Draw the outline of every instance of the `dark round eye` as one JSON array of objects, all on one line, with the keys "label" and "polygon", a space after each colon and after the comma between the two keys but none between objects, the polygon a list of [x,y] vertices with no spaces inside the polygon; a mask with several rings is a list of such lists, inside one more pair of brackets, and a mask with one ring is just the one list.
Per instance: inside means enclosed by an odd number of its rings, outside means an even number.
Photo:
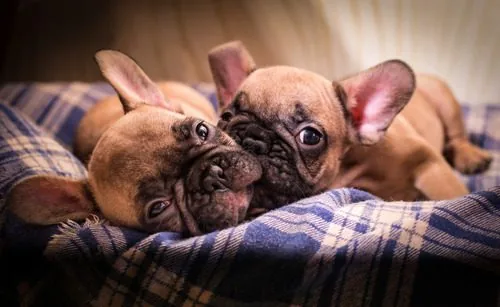
[{"label": "dark round eye", "polygon": [[199,123],[196,127],[196,133],[203,141],[207,139],[209,132],[209,130],[207,126],[203,123]]},{"label": "dark round eye", "polygon": [[303,144],[313,146],[311,145],[316,145],[320,142],[323,135],[317,130],[311,127],[307,127],[303,129],[302,129],[299,134],[299,141]]},{"label": "dark round eye", "polygon": [[225,112],[221,115],[221,119],[224,121],[230,121],[233,116],[233,114],[231,112],[227,111]]},{"label": "dark round eye", "polygon": [[170,204],[168,201],[163,200],[161,201],[157,201],[151,204],[148,211],[148,217],[151,219],[156,217],[160,215]]}]

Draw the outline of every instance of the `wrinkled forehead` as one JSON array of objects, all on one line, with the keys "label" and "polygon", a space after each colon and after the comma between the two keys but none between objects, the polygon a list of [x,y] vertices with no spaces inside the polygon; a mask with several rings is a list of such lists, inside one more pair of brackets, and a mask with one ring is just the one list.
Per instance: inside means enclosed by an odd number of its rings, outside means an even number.
[{"label": "wrinkled forehead", "polygon": [[339,111],[340,105],[335,93],[334,87],[330,81],[315,73],[297,68],[284,66],[275,66],[273,67],[256,69],[245,81],[240,88],[240,97],[235,98],[241,100],[242,109],[246,106],[253,112],[259,114],[264,117],[271,117],[278,116],[282,120],[301,113],[315,118],[320,121],[330,119],[329,114],[333,114]]},{"label": "wrinkled forehead", "polygon": [[114,133],[133,136],[135,135],[142,136],[142,135],[149,136],[149,135],[154,136],[173,137],[171,128],[190,120],[190,118],[178,113],[170,111],[157,107],[144,105],[128,113],[117,121],[109,130]]},{"label": "wrinkled forehead", "polygon": [[123,116],[104,133],[94,151],[90,166],[99,166],[110,170],[110,181],[127,179],[120,176],[141,176],[155,173],[162,168],[175,169],[179,159],[182,154],[177,135],[173,131],[175,127],[192,125],[192,120],[165,110],[141,110],[142,107]]}]

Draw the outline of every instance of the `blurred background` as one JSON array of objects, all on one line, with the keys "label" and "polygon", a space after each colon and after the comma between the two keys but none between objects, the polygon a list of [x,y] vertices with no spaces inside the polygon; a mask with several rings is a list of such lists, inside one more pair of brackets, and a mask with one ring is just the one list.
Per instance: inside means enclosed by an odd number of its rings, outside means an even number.
[{"label": "blurred background", "polygon": [[399,58],[408,62],[416,71],[435,73],[447,80],[460,100],[475,103],[500,102],[500,23],[500,1],[490,0],[160,0],[90,0],[80,1],[58,0],[2,0],[0,10],[3,33],[0,38],[0,81],[102,81],[93,59],[95,51],[105,48],[118,49],[134,57],[153,79],[174,79],[188,82],[211,81],[206,54],[213,46],[234,39],[242,40],[254,57],[258,65],[286,64],[309,69],[332,79],[337,79],[391,58]]}]

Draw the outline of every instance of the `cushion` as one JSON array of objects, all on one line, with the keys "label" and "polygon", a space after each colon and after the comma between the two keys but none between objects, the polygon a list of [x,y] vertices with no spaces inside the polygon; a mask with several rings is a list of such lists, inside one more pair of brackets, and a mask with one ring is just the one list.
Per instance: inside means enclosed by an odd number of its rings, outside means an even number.
[{"label": "cushion", "polygon": [[[2,231],[10,243],[9,258],[1,259],[3,282],[12,293],[18,285],[12,283],[28,280],[36,285],[45,282],[52,266],[62,267],[79,294],[71,293],[73,299],[99,306],[116,305],[209,305],[213,306],[366,305],[493,305],[497,303],[500,286],[500,189],[497,185],[499,166],[498,159],[500,124],[495,118],[500,109],[494,105],[476,106],[463,104],[467,127],[474,142],[491,150],[495,157],[492,168],[481,176],[461,176],[475,192],[454,200],[435,202],[385,202],[367,193],[354,189],[332,190],[271,211],[250,222],[231,228],[192,238],[184,238],[177,233],[164,232],[149,234],[109,225],[93,218],[80,225],[70,221],[57,226],[31,229],[14,221],[6,224]],[[62,84],[10,84],[0,89],[0,124],[0,164],[2,168],[1,197],[16,182],[34,174],[51,173],[79,179],[86,175],[82,165],[69,151],[76,126],[84,111],[100,98],[113,92],[103,84],[66,83]]]}]

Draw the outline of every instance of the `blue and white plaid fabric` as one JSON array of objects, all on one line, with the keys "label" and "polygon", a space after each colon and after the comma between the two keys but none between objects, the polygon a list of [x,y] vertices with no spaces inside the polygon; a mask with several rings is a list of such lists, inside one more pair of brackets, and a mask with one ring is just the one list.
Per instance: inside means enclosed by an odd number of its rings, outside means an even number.
[{"label": "blue and white plaid fabric", "polygon": [[[364,192],[353,189],[333,190],[272,211],[246,224],[202,236],[185,239],[174,233],[160,233],[149,235],[128,229],[110,226],[90,218],[83,226],[70,221],[58,228],[52,227],[42,247],[44,257],[53,263],[63,264],[66,270],[78,272],[81,285],[90,295],[88,303],[94,306],[423,306],[500,306],[500,187],[500,121],[500,107],[490,106],[464,107],[467,126],[475,143],[491,150],[495,159],[490,170],[481,176],[463,177],[474,193],[460,199],[437,202],[383,202]],[[10,84],[0,89],[0,100],[4,99],[4,106],[0,105],[0,169],[9,171],[0,184],[2,198],[15,181],[30,174],[46,172],[74,177],[84,176],[85,172],[80,163],[52,140],[51,136],[68,148],[77,123],[83,112],[99,98],[113,92],[104,84],[71,83],[32,85]],[[42,235],[39,229],[30,235],[20,237],[17,229],[6,224],[5,235],[23,247]],[[93,264],[96,269],[90,270],[81,263]],[[213,91],[207,93],[215,103]]]},{"label": "blue and white plaid fabric", "polygon": [[[115,93],[111,86],[106,83],[90,83],[72,82],[70,83],[32,83],[28,84],[20,83],[11,83],[0,86],[0,103],[8,105],[23,113],[46,132],[66,148],[71,150],[75,133],[78,124],[85,112],[101,98],[112,95]],[[209,84],[202,83],[192,85],[196,89],[211,101],[214,106],[217,106],[217,100],[213,85]]]}]

